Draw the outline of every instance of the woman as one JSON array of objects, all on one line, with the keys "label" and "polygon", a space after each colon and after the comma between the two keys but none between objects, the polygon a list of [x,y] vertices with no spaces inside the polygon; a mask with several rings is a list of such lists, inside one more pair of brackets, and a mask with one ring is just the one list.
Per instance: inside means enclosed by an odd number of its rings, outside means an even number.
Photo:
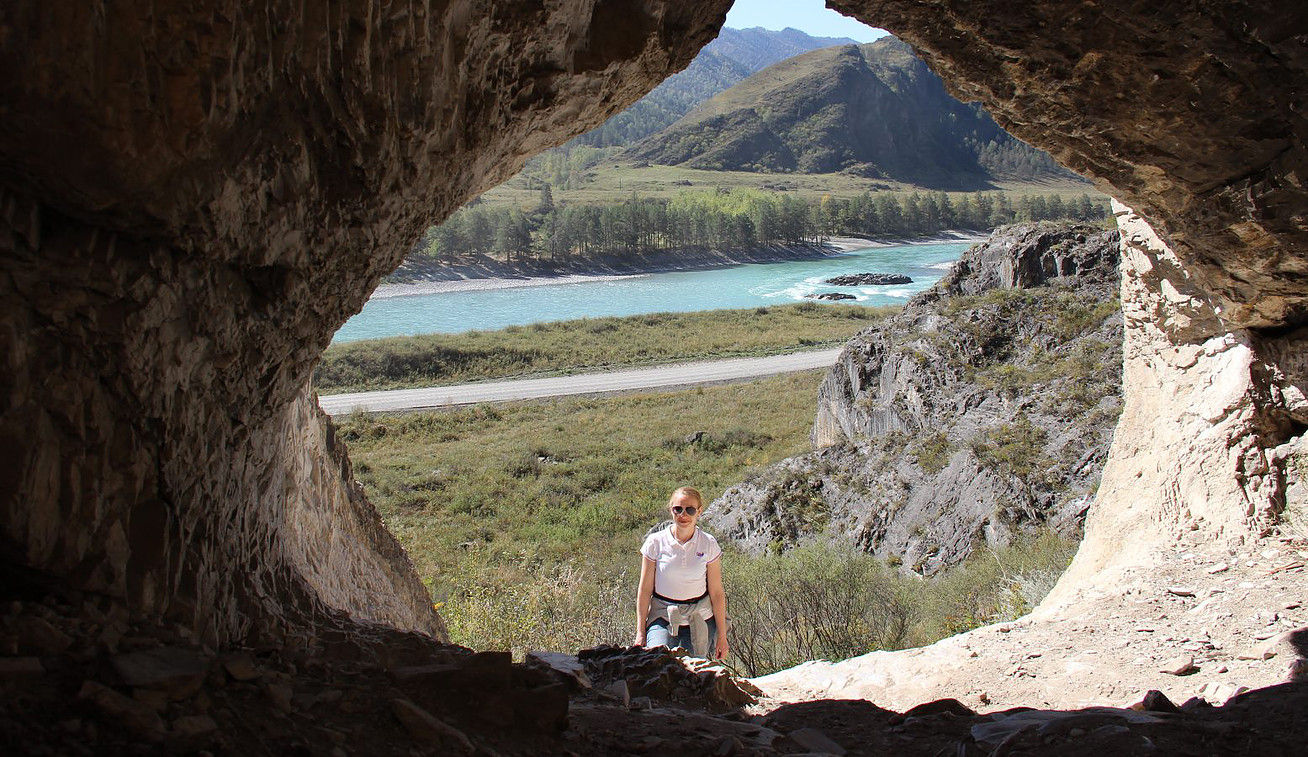
[{"label": "woman", "polygon": [[728,652],[725,594],[721,574],[721,550],[713,536],[696,527],[703,510],[702,494],[693,487],[681,487],[673,492],[668,503],[672,524],[649,535],[641,548],[643,558],[636,604],[637,623],[636,646],[680,646],[703,658],[725,658]]}]

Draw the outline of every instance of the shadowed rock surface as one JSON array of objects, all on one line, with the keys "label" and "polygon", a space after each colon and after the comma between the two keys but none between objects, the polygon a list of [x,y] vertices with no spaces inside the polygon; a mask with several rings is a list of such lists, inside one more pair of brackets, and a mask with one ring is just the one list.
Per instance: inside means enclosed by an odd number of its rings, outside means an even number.
[{"label": "shadowed rock surface", "polygon": [[[744,731],[702,714],[628,714],[580,701],[560,742],[540,734],[558,727],[562,700],[498,656],[451,663],[427,635],[441,633],[422,586],[351,480],[346,456],[307,394],[309,371],[331,336],[430,223],[519,168],[527,156],[598,123],[689,61],[721,25],[728,4],[614,0],[307,5],[285,0],[74,4],[16,1],[0,10],[0,397],[0,560],[7,599],[2,656],[5,747],[128,752],[174,734],[195,750],[233,734],[236,753],[470,751],[480,743],[509,752],[626,750],[644,728],[689,730],[688,751],[731,753]],[[1113,193],[1123,234],[1124,408],[1079,555],[1030,625],[1120,593],[1122,576],[1175,563],[1179,539],[1242,553],[1303,509],[1308,243],[1303,85],[1308,67],[1308,10],[1301,3],[1097,4],[876,0],[831,0],[833,5],[908,40],[957,94],[981,101],[1002,126]],[[1254,692],[1195,721],[1025,732],[1008,743],[1014,752],[1136,750],[1145,735],[1161,750],[1302,752],[1302,683]],[[158,646],[230,650],[257,646],[279,673],[208,715],[224,677],[184,701],[112,677],[112,656]],[[873,716],[839,727],[840,707],[816,702],[787,709],[808,723],[831,722],[828,739],[969,753],[976,736],[933,742],[940,730],[892,732]],[[404,667],[442,666],[419,684],[381,683],[379,657]],[[1151,608],[1125,600],[1080,623],[1125,622]],[[1050,697],[1079,680],[1071,661],[1039,681]],[[498,691],[486,714],[459,710],[471,692]],[[1014,653],[1033,638],[1014,631],[1005,642]],[[945,656],[930,658],[935,672],[957,670]],[[536,713],[505,715],[538,700]]]},{"label": "shadowed rock surface", "polygon": [[40,571],[56,584],[121,596],[134,611],[180,618],[209,643],[302,636],[306,644],[346,616],[440,637],[444,631],[416,574],[353,481],[346,457],[308,391],[311,368],[337,327],[358,310],[427,224],[514,172],[528,156],[603,120],[687,63],[720,26],[728,2],[694,4],[569,1],[549,5],[464,1],[431,5],[306,7],[289,1],[256,7],[222,0],[207,3],[133,2],[91,7],[16,2],[0,14],[0,204],[5,276],[0,277],[0,352],[6,365],[0,446],[10,451],[0,486],[0,520],[8,561]]},{"label": "shadowed rock surface", "polygon": [[938,284],[910,300],[901,313],[851,339],[821,385],[812,437],[819,451],[784,461],[725,493],[710,510],[714,528],[754,551],[828,533],[875,554],[900,559],[905,569],[928,574],[967,558],[976,543],[1005,544],[1018,532],[1048,523],[1066,536],[1076,536],[1098,480],[1120,406],[1121,322],[1117,304],[1117,234],[1088,227],[1039,224],[1004,228],[969,250]]}]

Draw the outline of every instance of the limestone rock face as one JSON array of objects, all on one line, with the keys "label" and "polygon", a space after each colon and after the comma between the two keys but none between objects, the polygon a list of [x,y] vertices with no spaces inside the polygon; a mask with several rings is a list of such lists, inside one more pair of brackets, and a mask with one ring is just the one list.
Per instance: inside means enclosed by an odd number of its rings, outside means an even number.
[{"label": "limestone rock face", "polygon": [[952,0],[924,3],[901,0],[830,0],[831,7],[889,31],[912,45],[961,100],[979,100],[1006,130],[1050,154],[1144,215],[1234,327],[1302,323],[1308,311],[1308,118],[1302,105],[1303,84],[1308,75],[1308,12],[1301,3],[1267,1],[1145,6],[1117,0],[1087,3]]},{"label": "limestone rock face", "polygon": [[129,1],[109,4],[9,3],[0,14],[0,357],[5,367],[0,383],[0,556],[62,585],[117,594],[139,612],[183,618],[210,642],[316,634],[350,617],[440,636],[441,625],[410,564],[351,479],[348,462],[306,388],[312,366],[336,328],[361,307],[380,277],[395,267],[423,227],[515,171],[528,156],[600,122],[688,63],[721,25],[728,2],[684,3],[607,0],[337,4]]},{"label": "limestone rock face", "polygon": [[1277,334],[1230,328],[1219,315],[1218,307],[1144,220],[1124,206],[1114,204],[1122,234],[1122,292],[1124,331],[1124,406],[1096,500],[1087,517],[1086,537],[1076,558],[1047,602],[1056,605],[1115,581],[1113,569],[1150,563],[1153,552],[1195,529],[1215,540],[1243,543],[1247,535],[1266,532],[1302,485],[1302,474],[1294,472],[1292,460],[1302,447],[1308,385],[1298,359],[1308,348],[1303,329]]},{"label": "limestone rock face", "polygon": [[979,540],[1002,545],[1017,533],[1048,523],[1066,535],[1079,536],[1081,518],[1092,499],[1120,407],[1121,321],[1117,305],[1117,234],[1088,227],[1042,224],[1006,227],[971,249],[937,285],[912,299],[900,313],[852,338],[822,382],[812,437],[817,451],[781,462],[728,491],[708,510],[715,529],[754,550],[828,533],[924,574],[963,560]]}]

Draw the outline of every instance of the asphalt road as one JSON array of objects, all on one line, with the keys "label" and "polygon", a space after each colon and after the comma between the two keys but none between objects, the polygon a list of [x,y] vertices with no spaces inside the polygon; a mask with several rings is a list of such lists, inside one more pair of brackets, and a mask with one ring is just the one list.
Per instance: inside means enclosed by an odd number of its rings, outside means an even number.
[{"label": "asphalt road", "polygon": [[359,409],[365,412],[390,412],[516,400],[690,386],[739,380],[832,366],[840,352],[840,348],[755,358],[733,358],[586,374],[465,384],[448,386],[341,394],[320,397],[320,406],[331,416],[347,415]]}]

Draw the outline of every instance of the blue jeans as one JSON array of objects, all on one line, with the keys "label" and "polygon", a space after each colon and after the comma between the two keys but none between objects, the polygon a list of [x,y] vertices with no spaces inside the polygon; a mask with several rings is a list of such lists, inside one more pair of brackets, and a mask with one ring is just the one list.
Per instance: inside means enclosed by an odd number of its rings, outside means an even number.
[{"label": "blue jeans", "polygon": [[[681,626],[675,636],[670,632],[668,621],[663,618],[657,618],[650,622],[646,629],[646,647],[666,646],[670,648],[679,647],[693,653],[690,626]],[[707,656],[712,657],[716,644],[716,625],[713,617],[707,620],[709,650]]]}]

